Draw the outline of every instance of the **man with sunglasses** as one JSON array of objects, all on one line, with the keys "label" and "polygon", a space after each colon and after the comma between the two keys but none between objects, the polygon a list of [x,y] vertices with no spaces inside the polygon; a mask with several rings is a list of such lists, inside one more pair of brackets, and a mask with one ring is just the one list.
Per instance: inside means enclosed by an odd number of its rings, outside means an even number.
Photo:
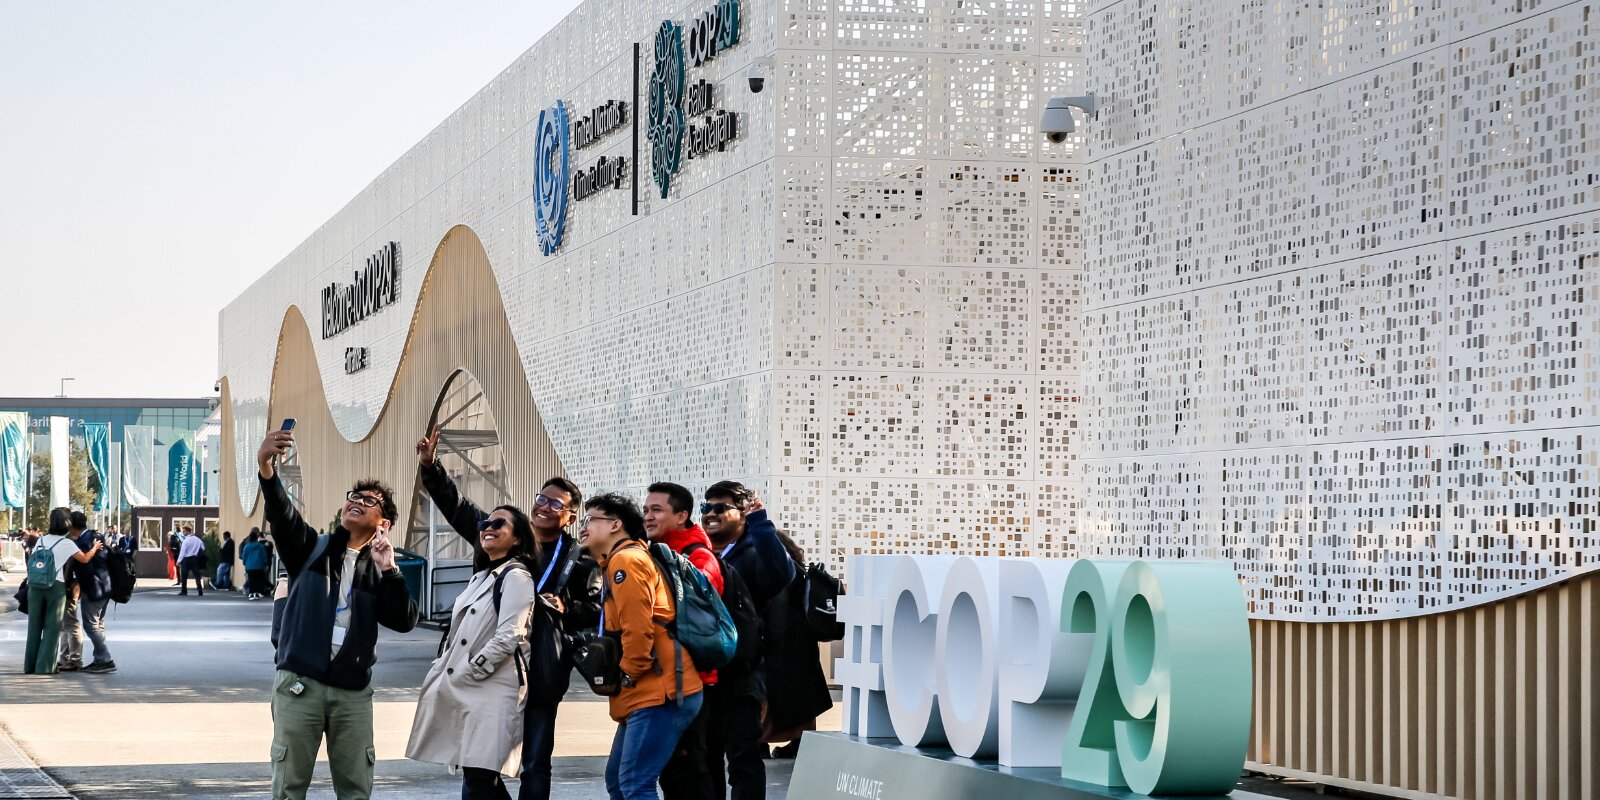
[{"label": "man with sunglasses", "polygon": [[[602,598],[601,571],[566,530],[583,499],[580,489],[559,475],[546,481],[527,512],[539,546],[538,561],[533,570],[537,593],[560,614],[559,624],[568,634],[593,629],[599,621]],[[561,662],[551,678],[557,685],[551,693],[528,692],[525,708],[519,800],[546,800],[550,795],[555,722],[558,708],[569,683],[572,664],[560,652],[539,652],[544,640],[531,642],[533,663],[557,659]],[[455,531],[470,542],[476,542],[478,525],[489,516],[471,500],[462,497],[436,456],[441,430],[437,427],[416,444],[422,486]]]},{"label": "man with sunglasses", "polygon": [[[762,735],[762,710],[767,696],[760,663],[749,669],[722,669],[717,685],[707,688],[703,714],[706,718],[707,763],[714,797],[722,798],[730,787],[733,800],[748,800],[765,798],[766,784]],[[724,566],[742,580],[758,611],[764,616],[773,598],[794,579],[794,565],[759,497],[741,483],[725,480],[707,488],[700,506],[701,523]]]},{"label": "man with sunglasses", "polygon": [[338,800],[367,800],[372,792],[374,762],[371,670],[375,661],[378,624],[401,633],[414,629],[419,612],[407,589],[387,535],[398,515],[391,489],[375,479],[360,479],[348,493],[332,532],[320,536],[295,510],[276,472],[276,460],[294,445],[293,432],[279,429],[268,434],[257,452],[258,474],[265,518],[291,580],[275,654],[277,670],[272,700],[274,735],[271,749],[273,800],[304,800],[324,734],[333,786]]}]

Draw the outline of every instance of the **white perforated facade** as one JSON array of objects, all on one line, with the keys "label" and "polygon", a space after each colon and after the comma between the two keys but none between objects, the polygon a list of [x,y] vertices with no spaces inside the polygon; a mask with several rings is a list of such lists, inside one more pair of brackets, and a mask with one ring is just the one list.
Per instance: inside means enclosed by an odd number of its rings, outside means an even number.
[{"label": "white perforated facade", "polygon": [[[352,442],[368,435],[384,410],[434,247],[453,225],[466,224],[480,236],[496,274],[533,396],[563,466],[586,491],[641,491],[650,481],[668,478],[698,491],[718,479],[741,479],[755,486],[810,554],[841,572],[844,553],[914,550],[1025,554],[1053,552],[1072,530],[1072,413],[1077,402],[1076,311],[1081,285],[1080,145],[1047,146],[1036,132],[1041,95],[1081,90],[1082,43],[1076,4],[1030,0],[986,3],[740,0],[741,41],[686,77],[714,82],[717,106],[741,114],[739,137],[727,151],[686,159],[665,201],[652,180],[649,143],[623,129],[570,156],[573,171],[617,155],[639,158],[638,184],[569,203],[564,242],[552,256],[541,253],[534,212],[534,127],[540,111],[560,99],[575,116],[632,92],[634,42],[643,45],[634,119],[645,124],[655,31],[667,18],[682,25],[716,5],[712,0],[589,0],[413,149],[222,313],[221,372],[230,382],[238,491],[245,510],[255,503],[251,454],[264,431],[277,336],[286,308],[297,304],[316,328],[319,290],[349,276],[388,241],[400,242],[402,300],[316,346],[321,375],[339,431]],[[344,373],[344,347],[369,346],[373,366],[352,376]],[[772,59],[766,91],[749,92],[744,71],[765,56]],[[397,462],[392,480],[403,480],[413,465]]]},{"label": "white perforated facade", "polygon": [[1085,418],[1082,554],[1225,558],[1238,565],[1259,617],[1286,619],[1371,618],[1434,612],[1520,591],[1592,568],[1600,553],[1596,493],[1600,478],[1600,25],[1594,2],[1294,2],[1226,4],[1124,0],[1094,3],[1086,14],[1089,83],[1107,102],[1089,138],[1083,338]]}]

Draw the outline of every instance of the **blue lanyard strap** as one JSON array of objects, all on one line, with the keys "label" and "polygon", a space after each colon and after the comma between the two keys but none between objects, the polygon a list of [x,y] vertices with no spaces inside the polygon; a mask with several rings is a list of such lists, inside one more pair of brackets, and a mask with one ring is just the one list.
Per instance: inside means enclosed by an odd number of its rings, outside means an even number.
[{"label": "blue lanyard strap", "polygon": [[719,557],[725,559],[738,542],[737,538],[736,540],[732,542],[723,549]]},{"label": "blue lanyard strap", "polygon": [[552,573],[560,560],[565,543],[565,537],[558,538],[556,551],[549,562],[538,584],[537,592],[541,594],[545,593],[544,589]]}]

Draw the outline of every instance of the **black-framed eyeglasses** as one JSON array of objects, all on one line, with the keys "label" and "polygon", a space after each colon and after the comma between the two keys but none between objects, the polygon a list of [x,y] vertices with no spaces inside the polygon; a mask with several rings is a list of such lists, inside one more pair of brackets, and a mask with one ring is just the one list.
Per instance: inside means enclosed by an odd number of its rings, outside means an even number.
[{"label": "black-framed eyeglasses", "polygon": [[551,510],[559,512],[565,509],[565,504],[561,500],[541,494],[534,497],[534,506],[539,507],[548,506]]},{"label": "black-framed eyeglasses", "polygon": [[703,515],[719,515],[731,510],[738,510],[743,511],[742,507],[736,504],[735,503],[701,503],[699,512]]},{"label": "black-framed eyeglasses", "polygon": [[347,501],[358,503],[366,508],[377,508],[382,502],[381,498],[368,494],[353,490],[347,493]]},{"label": "black-framed eyeglasses", "polygon": [[598,520],[603,520],[616,521],[618,518],[596,515],[585,515],[580,522],[580,528],[585,528],[589,525],[591,521]]},{"label": "black-framed eyeglasses", "polygon": [[506,522],[503,518],[488,518],[477,523],[477,531],[482,532],[488,530],[498,530],[503,527]]}]

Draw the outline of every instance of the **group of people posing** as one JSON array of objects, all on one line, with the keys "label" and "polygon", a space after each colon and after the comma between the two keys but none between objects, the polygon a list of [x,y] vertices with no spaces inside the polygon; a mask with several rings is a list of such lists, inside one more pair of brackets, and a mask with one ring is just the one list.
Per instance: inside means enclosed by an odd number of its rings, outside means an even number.
[{"label": "group of people posing", "polygon": [[[98,674],[111,673],[117,670],[105,638],[105,615],[112,598],[112,580],[106,557],[111,549],[126,547],[126,541],[113,524],[104,535],[89,529],[87,514],[60,506],[50,511],[47,531],[26,543],[26,557],[29,567],[26,585],[17,598],[29,617],[24,666],[25,674],[49,675],[76,670]],[[83,664],[83,640],[86,633],[92,644],[92,662]]]},{"label": "group of people posing", "polygon": [[[765,798],[765,742],[792,739],[832,703],[819,664],[816,637],[779,642],[805,574],[802,553],[778,531],[756,494],[734,481],[706,489],[696,525],[693,494],[676,483],[651,484],[642,507],[627,495],[612,493],[586,498],[570,480],[552,476],[525,507],[505,504],[486,509],[461,494],[436,456],[441,432],[435,430],[416,443],[420,483],[453,529],[473,546],[472,577],[454,603],[439,654],[423,682],[406,756],[461,769],[463,798],[511,798],[504,778],[520,777],[520,800],[549,797],[557,711],[570,683],[575,642],[589,636],[615,641],[617,684],[606,691],[617,728],[604,775],[611,798],[655,798],[658,783],[669,800]],[[335,792],[342,800],[370,797],[373,775],[371,680],[378,625],[405,633],[418,623],[418,611],[397,568],[388,533],[398,517],[392,491],[379,480],[362,479],[348,492],[335,529],[321,536],[296,511],[276,474],[276,459],[294,445],[292,430],[268,433],[257,454],[264,514],[290,580],[278,638],[273,702],[273,798],[304,798],[324,735]],[[716,669],[702,669],[673,637],[676,603],[671,582],[646,547],[662,543],[693,565],[729,605],[753,606],[758,618],[776,623],[756,634],[760,644]],[[768,683],[785,687],[769,698]]]}]

